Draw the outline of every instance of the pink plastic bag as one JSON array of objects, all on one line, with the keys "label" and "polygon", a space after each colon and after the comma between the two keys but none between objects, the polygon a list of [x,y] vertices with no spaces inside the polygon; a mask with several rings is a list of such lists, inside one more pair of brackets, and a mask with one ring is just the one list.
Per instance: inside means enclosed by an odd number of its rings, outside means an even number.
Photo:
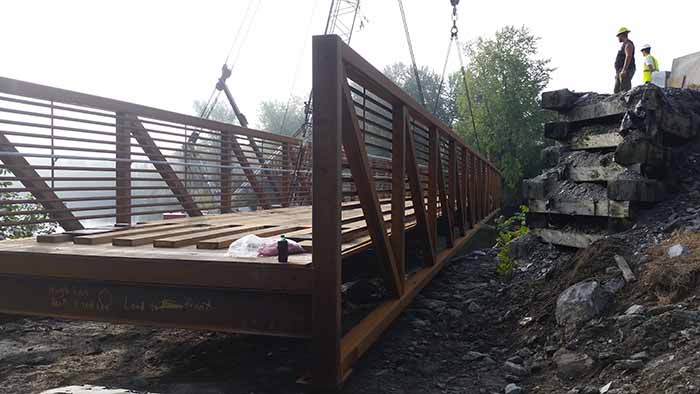
[{"label": "pink plastic bag", "polygon": [[[233,257],[247,257],[270,256],[277,256],[277,243],[282,238],[274,237],[265,238],[254,235],[247,235],[232,243],[229,247],[227,255]],[[305,252],[302,246],[297,243],[297,242],[287,239],[288,245],[288,255],[303,253]]]},{"label": "pink plastic bag", "polygon": [[[278,251],[277,242],[281,239],[275,239],[274,244],[267,244],[262,247],[258,250],[258,256],[278,256]],[[287,239],[288,247],[288,254],[290,255],[295,254],[304,253],[303,247],[294,241]]]}]

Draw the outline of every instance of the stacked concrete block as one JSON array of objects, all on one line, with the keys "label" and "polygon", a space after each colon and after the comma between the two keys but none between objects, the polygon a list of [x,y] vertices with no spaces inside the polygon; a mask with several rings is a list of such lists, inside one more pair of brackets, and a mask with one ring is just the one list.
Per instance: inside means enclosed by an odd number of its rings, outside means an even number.
[{"label": "stacked concrete block", "polygon": [[542,108],[558,112],[558,120],[545,124],[544,136],[556,143],[542,151],[542,158],[547,168],[537,177],[524,181],[523,190],[530,209],[534,232],[548,242],[573,247],[585,247],[608,232],[619,230],[632,222],[636,211],[648,204],[663,200],[674,181],[671,169],[676,147],[686,145],[700,134],[700,93],[682,89],[664,89],[648,84],[618,95],[602,95],[594,93],[575,93],[566,89],[542,93]]}]

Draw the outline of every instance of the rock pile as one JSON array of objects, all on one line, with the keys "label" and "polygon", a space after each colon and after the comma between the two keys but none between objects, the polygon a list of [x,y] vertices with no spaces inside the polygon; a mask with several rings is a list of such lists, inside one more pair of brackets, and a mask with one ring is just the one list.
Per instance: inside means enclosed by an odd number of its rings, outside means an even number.
[{"label": "rock pile", "polygon": [[[673,170],[684,156],[688,146],[700,133],[700,92],[677,89],[663,89],[653,85],[643,85],[623,94],[605,95],[590,93],[575,93],[566,89],[542,93],[542,108],[558,112],[559,120],[545,124],[544,137],[555,141],[555,145],[544,149],[542,156],[548,168],[538,177],[524,181],[523,190],[531,212],[530,221],[535,233],[547,242],[565,246],[585,248],[608,232],[615,232],[629,227],[638,209],[646,204],[662,201],[666,196],[667,189],[675,187],[677,182]],[[572,215],[578,218],[575,222],[570,220]]]}]

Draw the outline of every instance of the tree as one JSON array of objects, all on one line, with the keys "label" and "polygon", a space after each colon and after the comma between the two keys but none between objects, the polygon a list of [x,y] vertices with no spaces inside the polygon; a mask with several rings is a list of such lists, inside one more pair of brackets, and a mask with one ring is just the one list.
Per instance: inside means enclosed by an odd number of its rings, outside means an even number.
[{"label": "tree", "polygon": [[[39,223],[21,224],[29,222],[46,221],[50,218],[45,213],[35,213],[23,214],[18,212],[23,212],[34,211],[43,209],[41,205],[30,203],[19,203],[0,206],[0,213],[11,215],[0,216],[0,239],[8,239],[28,237],[54,232],[56,227],[55,223]],[[7,188],[12,186],[13,182],[7,181],[0,181],[0,200],[27,200],[33,198],[27,193],[22,193],[3,191],[2,188]],[[10,173],[4,169],[0,169],[0,176],[9,175]],[[11,214],[16,211],[18,214]]]},{"label": "tree", "polygon": [[[217,101],[213,108],[212,108],[208,118],[209,119],[221,122],[235,124],[239,124],[238,120],[235,114],[230,106],[228,102]],[[193,103],[193,107],[195,112],[198,116],[202,114],[202,112],[205,107],[207,103],[201,100],[195,100]]]},{"label": "tree", "polygon": [[286,135],[291,135],[303,125],[305,119],[304,106],[304,100],[298,96],[291,96],[287,102],[275,100],[263,101],[260,106],[258,114],[261,127],[263,130],[277,134]]},{"label": "tree", "polygon": [[[426,67],[421,67],[418,71],[427,109],[446,124],[451,125],[454,120],[457,113],[455,85],[455,80],[454,76],[444,79],[442,89],[440,86],[441,76]],[[419,103],[421,102],[418,86],[412,66],[400,62],[384,67],[383,73],[398,86],[405,91]],[[436,99],[439,93],[440,99],[436,108]]]},{"label": "tree", "polygon": [[535,175],[541,167],[539,154],[545,144],[542,131],[546,115],[540,108],[540,94],[550,80],[550,60],[538,57],[537,38],[525,27],[507,26],[496,32],[493,38],[479,38],[465,46],[470,60],[467,76],[476,127],[475,136],[464,90],[460,87],[458,100],[460,120],[455,127],[471,146],[479,145],[482,152],[500,169],[511,192],[518,192],[522,178]]}]

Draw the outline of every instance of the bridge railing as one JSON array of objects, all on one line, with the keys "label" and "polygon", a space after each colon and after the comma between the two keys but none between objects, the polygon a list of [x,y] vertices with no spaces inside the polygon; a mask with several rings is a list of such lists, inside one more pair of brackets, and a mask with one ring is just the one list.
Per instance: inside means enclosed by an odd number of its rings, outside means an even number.
[{"label": "bridge railing", "polygon": [[[501,198],[501,176],[492,164],[464,143],[461,137],[421,106],[336,36],[316,36],[313,48],[313,260],[316,279],[314,336],[317,352],[315,379],[323,379],[320,385],[334,386],[347,375],[351,366],[456,250],[468,240],[480,223],[499,209]],[[381,278],[389,298],[343,336],[340,314],[343,244],[347,239],[340,201],[354,197],[359,198]],[[412,230],[411,245],[407,245],[406,229]],[[410,268],[407,253],[410,248],[413,260]]]},{"label": "bridge railing", "polygon": [[[191,216],[231,212],[237,209],[260,209],[310,203],[310,163],[306,160],[299,164],[301,140],[125,102],[0,77],[0,226],[36,225],[55,222],[66,230],[75,230],[102,224],[129,223],[159,218],[165,212],[184,212]],[[299,174],[297,186],[291,185],[295,170]]]}]

